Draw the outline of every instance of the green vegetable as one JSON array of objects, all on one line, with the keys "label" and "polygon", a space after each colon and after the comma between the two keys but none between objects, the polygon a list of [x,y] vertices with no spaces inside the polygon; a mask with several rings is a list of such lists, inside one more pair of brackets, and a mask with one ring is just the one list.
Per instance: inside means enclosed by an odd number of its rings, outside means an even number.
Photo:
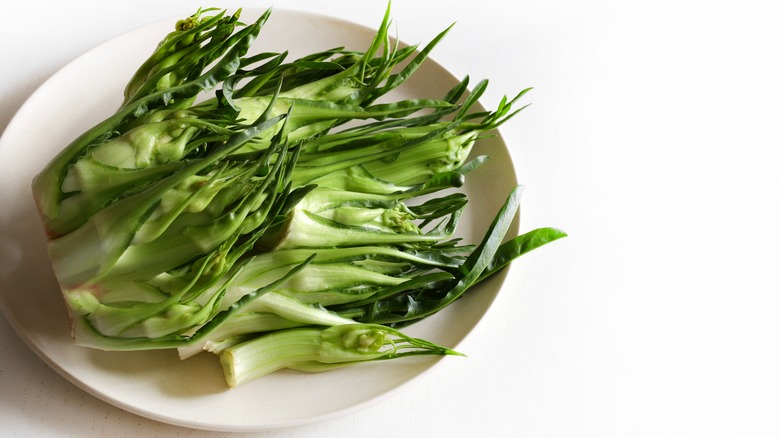
[{"label": "green vegetable", "polygon": [[394,329],[385,326],[373,324],[349,324],[325,328],[313,327],[282,330],[228,347],[222,351],[220,358],[228,384],[234,386],[283,368],[299,369],[309,372],[332,369],[336,366],[358,362],[405,357],[415,355],[462,355],[454,351],[423,340],[409,337]]},{"label": "green vegetable", "polygon": [[33,192],[49,242],[49,254],[71,316],[74,339],[79,345],[108,350],[176,349],[183,359],[205,350],[220,355],[228,382],[234,385],[284,367],[304,371],[320,371],[352,363],[422,354],[458,354],[447,348],[402,334],[398,328],[433,315],[521,255],[566,235],[555,228],[542,228],[507,240],[506,234],[519,205],[520,187],[512,192],[481,242],[472,245],[457,238],[457,226],[469,199],[460,189],[471,171],[489,161],[487,156],[473,154],[481,138],[526,107],[514,108],[526,91],[502,100],[493,112],[473,110],[489,83],[481,81],[468,93],[468,77],[439,99],[387,100],[386,95],[413,75],[449,29],[436,36],[427,46],[402,48],[389,42],[389,10],[365,52],[335,48],[288,61],[286,53],[248,53],[270,15],[268,10],[252,23],[240,24],[239,15],[205,9],[180,22],[130,78],[119,110],[65,147],[33,180]]}]

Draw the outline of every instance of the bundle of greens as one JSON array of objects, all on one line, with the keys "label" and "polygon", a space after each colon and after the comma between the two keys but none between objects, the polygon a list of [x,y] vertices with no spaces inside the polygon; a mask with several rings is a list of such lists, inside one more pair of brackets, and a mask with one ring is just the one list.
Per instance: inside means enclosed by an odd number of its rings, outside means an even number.
[{"label": "bundle of greens", "polygon": [[481,135],[498,127],[522,109],[512,109],[524,91],[488,112],[472,110],[488,84],[480,81],[468,94],[468,77],[440,99],[414,99],[377,103],[379,98],[401,85],[420,67],[447,29],[422,48],[390,43],[388,10],[370,46],[362,52],[336,48],[288,61],[286,53],[247,54],[271,13],[267,11],[251,24],[239,23],[239,12],[200,10],[178,24],[130,79],[120,109],[64,148],[33,181],[33,192],[49,241],[49,254],[71,316],[74,339],[79,345],[108,350],[177,349],[183,359],[205,350],[219,355],[231,387],[282,368],[316,372],[358,362],[409,356],[459,354],[447,348],[402,334],[399,328],[434,314],[521,255],[566,235],[553,227],[538,229],[508,240],[505,236],[519,204],[519,186],[510,195],[479,244],[463,244],[454,233],[468,201],[461,189],[468,173],[485,162],[487,157],[468,158]]}]

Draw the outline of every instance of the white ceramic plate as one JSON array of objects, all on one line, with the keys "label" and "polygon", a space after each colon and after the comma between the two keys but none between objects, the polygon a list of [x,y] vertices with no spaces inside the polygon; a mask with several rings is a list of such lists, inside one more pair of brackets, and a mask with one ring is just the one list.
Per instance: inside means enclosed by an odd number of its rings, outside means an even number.
[{"label": "white ceramic plate", "polygon": [[[176,425],[223,431],[247,431],[304,424],[343,415],[379,401],[421,376],[440,360],[469,360],[465,358],[411,358],[387,362],[363,364],[327,373],[310,375],[283,371],[233,389],[226,387],[217,358],[206,353],[181,362],[174,351],[132,352],[105,352],[75,346],[71,340],[65,307],[47,257],[45,240],[31,195],[30,182],[59,149],[89,127],[111,114],[121,101],[121,92],[130,74],[148,55],[158,42],[173,26],[175,19],[144,26],[101,45],[73,61],[40,87],[17,113],[0,140],[0,231],[0,306],[12,326],[41,359],[74,384],[109,403],[143,416]],[[254,46],[257,51],[289,49],[292,59],[303,54],[339,46],[364,50],[375,31],[347,22],[310,14],[275,10]],[[517,181],[509,153],[499,135],[482,141],[477,150],[494,158],[485,166],[470,175],[465,191],[472,196],[469,211],[461,221],[459,234],[467,241],[477,242],[488,226],[494,213]],[[504,280],[505,271],[489,280],[440,313],[407,329],[407,333],[455,348],[484,316]],[[418,97],[442,97],[458,80],[431,59],[391,98]],[[290,38],[289,28],[307,29]],[[253,11],[244,11],[245,22],[251,19]],[[510,234],[517,233],[516,220]]]}]

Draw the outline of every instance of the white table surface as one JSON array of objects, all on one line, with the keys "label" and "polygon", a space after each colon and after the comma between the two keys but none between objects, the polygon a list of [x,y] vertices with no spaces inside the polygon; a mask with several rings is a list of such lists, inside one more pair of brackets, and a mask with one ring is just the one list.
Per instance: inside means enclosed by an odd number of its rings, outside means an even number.
[{"label": "white table surface", "polygon": [[[780,55],[780,27],[770,1],[715,2],[711,1],[442,1],[394,0],[393,13],[401,39],[422,42],[453,21],[458,23],[432,56],[458,76],[491,79],[486,104],[531,85],[533,107],[501,129],[525,187],[521,227],[556,226],[569,231],[570,237],[529,255],[515,265],[493,308],[461,346],[469,358],[443,361],[433,371],[388,400],[342,418],[297,428],[234,434],[185,429],[132,415],[85,393],[47,367],[0,316],[0,423],[2,436],[57,437],[219,437],[472,436],[499,437],[780,437],[780,214]],[[198,6],[251,7],[271,5],[237,1],[198,2],[178,0],[28,0],[3,3],[0,31],[0,133],[26,98],[54,72],[94,45],[153,20],[192,13]],[[274,3],[276,8],[312,11],[375,27],[386,3],[352,0],[290,0]]]}]

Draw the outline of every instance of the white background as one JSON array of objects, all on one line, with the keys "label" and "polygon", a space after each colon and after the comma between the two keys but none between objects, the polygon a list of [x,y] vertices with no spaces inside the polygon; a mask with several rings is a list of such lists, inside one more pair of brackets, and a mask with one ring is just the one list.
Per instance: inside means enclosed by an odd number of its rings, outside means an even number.
[{"label": "white background", "polygon": [[[393,13],[400,38],[411,42],[426,41],[453,21],[458,23],[432,56],[459,77],[488,78],[492,83],[483,101],[489,107],[505,95],[533,85],[532,107],[501,129],[525,188],[521,229],[556,225],[571,236],[519,260],[490,312],[461,347],[470,357],[443,361],[431,373],[388,400],[346,417],[298,428],[239,434],[198,431],[162,424],[120,410],[85,393],[46,367],[25,345],[4,319],[0,317],[0,422],[3,436],[252,437],[438,436],[533,437],[780,437],[780,231],[780,153],[780,27],[771,1],[497,1],[442,1],[394,0]],[[358,0],[251,2],[27,0],[3,4],[0,32],[0,132],[27,97],[54,72],[96,44],[153,20],[190,14],[199,6],[279,8],[312,11],[372,26],[379,24],[386,2]]]}]

